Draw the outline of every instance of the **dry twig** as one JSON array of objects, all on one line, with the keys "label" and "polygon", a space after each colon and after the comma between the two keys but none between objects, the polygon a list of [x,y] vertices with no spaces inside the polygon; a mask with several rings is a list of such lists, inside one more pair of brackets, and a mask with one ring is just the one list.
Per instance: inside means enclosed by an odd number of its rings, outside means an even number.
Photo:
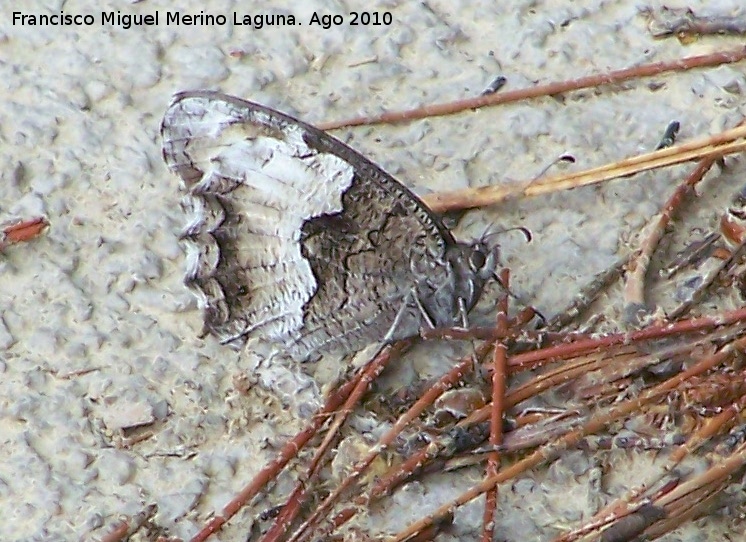
[{"label": "dry twig", "polygon": [[390,542],[401,542],[438,522],[443,518],[449,516],[460,506],[472,500],[496,485],[502,483],[527,470],[549,462],[557,458],[561,452],[576,444],[586,435],[595,433],[613,421],[640,410],[647,403],[675,389],[688,379],[705,372],[723,363],[737,352],[746,348],[746,336],[728,344],[715,354],[708,356],[690,368],[658,385],[643,392],[639,396],[611,406],[593,418],[581,428],[566,435],[555,442],[540,449],[497,474],[481,482],[452,501],[441,506],[434,511],[395,535]]},{"label": "dry twig", "polygon": [[645,293],[645,278],[652,256],[674,215],[689,194],[693,192],[695,185],[699,183],[715,162],[715,158],[710,157],[702,160],[684,182],[678,186],[664,206],[663,210],[649,223],[647,236],[642,240],[639,248],[634,254],[630,260],[626,277],[625,296],[625,314],[628,321],[636,324],[640,323],[639,312],[643,311],[647,314],[652,311],[646,309],[644,293]]},{"label": "dry twig", "polygon": [[[496,449],[488,455],[486,478],[496,475],[500,466],[500,459],[497,447],[502,444],[503,436],[502,431],[507,375],[507,347],[501,340],[495,344],[493,357],[492,392],[492,407],[491,411],[489,444]],[[483,527],[482,542],[491,542],[494,538],[495,516],[497,504],[497,486],[487,492],[483,520]],[[497,317],[498,332],[505,337],[508,333],[507,320],[509,298],[506,292],[500,300]],[[500,281],[508,290],[509,284],[509,272],[504,270]]]},{"label": "dry twig", "polygon": [[427,195],[422,198],[430,208],[437,212],[444,212],[491,205],[515,197],[530,197],[567,189],[580,187],[616,178],[624,177],[641,172],[696,160],[716,159],[731,154],[746,151],[746,126],[740,126],[712,136],[705,137],[615,162],[591,169],[533,181],[513,183],[509,186],[503,185],[479,187]]},{"label": "dry twig", "polygon": [[524,89],[497,93],[441,104],[430,105],[411,110],[384,113],[380,115],[357,117],[340,121],[320,124],[319,129],[330,130],[346,127],[384,123],[395,123],[429,117],[452,114],[483,107],[519,101],[531,98],[556,95],[575,90],[619,83],[629,80],[653,76],[672,71],[683,71],[696,68],[709,67],[738,62],[746,58],[746,46],[730,51],[724,51],[674,60],[642,65],[601,74],[546,84]]},{"label": "dry twig", "polygon": [[0,250],[1,250],[13,244],[28,241],[42,234],[49,227],[49,223],[44,216],[32,219],[26,220],[4,226],[0,232]]}]

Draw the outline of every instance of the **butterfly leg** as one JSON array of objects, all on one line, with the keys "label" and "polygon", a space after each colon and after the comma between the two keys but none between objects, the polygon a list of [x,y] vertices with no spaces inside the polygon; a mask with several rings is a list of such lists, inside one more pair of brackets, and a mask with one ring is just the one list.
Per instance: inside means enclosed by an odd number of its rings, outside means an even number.
[{"label": "butterfly leg", "polygon": [[468,312],[465,300],[459,296],[458,301],[459,314],[461,319],[461,324],[464,329],[468,329]]},{"label": "butterfly leg", "polygon": [[383,339],[383,343],[386,344],[393,342],[395,331],[402,321],[406,310],[408,306],[409,302],[409,297],[413,294],[410,292],[407,297],[404,301],[399,309],[395,318]]},{"label": "butterfly leg", "polygon": [[423,320],[431,330],[436,328],[435,323],[427,312],[415,290],[413,289],[409,295],[413,297],[421,315]]},{"label": "butterfly leg", "polygon": [[419,310],[424,320],[431,329],[436,328],[432,320],[425,310],[414,289],[412,289],[403,300],[400,308],[397,313],[395,318],[388,330],[382,341],[385,344],[391,343],[394,339],[397,329],[401,324],[408,309],[411,305],[411,301],[414,300],[415,304]]}]

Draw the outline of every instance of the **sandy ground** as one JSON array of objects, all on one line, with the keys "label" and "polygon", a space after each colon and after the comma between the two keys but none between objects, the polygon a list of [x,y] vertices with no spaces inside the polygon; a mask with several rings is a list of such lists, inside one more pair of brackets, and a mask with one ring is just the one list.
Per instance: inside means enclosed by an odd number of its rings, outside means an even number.
[{"label": "sandy ground", "polygon": [[[160,158],[159,121],[174,91],[209,87],[258,101],[314,122],[475,96],[501,73],[512,88],[735,47],[737,38],[715,37],[687,43],[651,39],[641,7],[661,8],[662,2],[636,3],[624,1],[378,2],[364,9],[392,14],[391,26],[350,27],[351,11],[362,9],[363,2],[307,2],[302,8],[272,3],[211,0],[177,3],[183,13],[226,15],[228,25],[175,26],[164,23],[172,2],[96,2],[83,0],[36,2],[23,7],[23,14],[93,14],[93,25],[44,27],[14,24],[9,1],[0,4],[0,221],[43,215],[52,223],[48,235],[30,244],[11,248],[0,259],[0,540],[75,540],[100,538],[121,514],[134,515],[153,503],[160,509],[154,520],[173,536],[189,538],[213,510],[219,509],[302,424],[269,393],[258,389],[241,397],[233,383],[245,363],[240,354],[199,335],[202,320],[194,299],[182,284],[184,256],[178,237],[184,222],[177,179],[167,172]],[[420,193],[533,178],[562,153],[573,153],[579,170],[654,148],[671,119],[681,122],[681,139],[717,132],[738,123],[746,111],[746,81],[743,64],[660,76],[617,86],[395,126],[377,126],[334,132]],[[460,238],[478,237],[487,225],[528,227],[536,238],[528,246],[519,235],[505,235],[502,258],[513,270],[515,289],[548,315],[560,310],[591,277],[612,263],[688,168],[682,167],[532,200],[511,202],[467,214],[455,231]],[[549,481],[522,479],[501,491],[500,538],[507,540],[544,540],[592,512],[598,504],[591,481],[595,459],[573,456],[551,468]],[[700,228],[714,228],[719,210],[744,181],[743,160],[735,160],[730,170],[711,178],[691,212]],[[390,501],[403,524],[446,494],[452,497],[479,478],[477,471],[443,481],[436,495],[413,483]],[[667,537],[667,541],[715,539],[737,532],[727,518],[714,516]],[[232,13],[293,15],[303,26],[232,26]],[[216,540],[245,540],[254,515],[271,502],[266,499],[239,515]],[[124,27],[101,22],[101,11],[160,15],[159,25]],[[474,540],[482,508],[473,505],[457,513],[454,536]],[[739,0],[665,3],[746,16]],[[653,456],[616,455],[620,471],[645,468]],[[442,344],[410,354],[447,363],[453,348]],[[345,23],[326,29],[309,25],[313,13],[343,15]],[[294,473],[282,477],[276,491],[288,490]],[[150,435],[128,447],[127,437]]]}]

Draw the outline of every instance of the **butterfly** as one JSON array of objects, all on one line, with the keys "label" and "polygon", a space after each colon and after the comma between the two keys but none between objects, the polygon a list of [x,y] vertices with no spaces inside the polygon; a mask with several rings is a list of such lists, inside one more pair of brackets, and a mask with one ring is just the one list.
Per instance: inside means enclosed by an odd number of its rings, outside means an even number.
[{"label": "butterfly", "polygon": [[385,343],[418,335],[422,330],[467,325],[467,313],[472,309],[495,270],[498,250],[481,241],[469,244],[456,241],[449,229],[417,196],[381,168],[339,140],[306,123],[262,105],[213,91],[191,91],[176,94],[162,121],[163,158],[171,171],[181,177],[194,218],[183,234],[192,246],[185,282],[198,293],[204,312],[206,330],[225,342],[240,342],[255,336],[279,345],[295,360],[303,361],[328,353],[346,354],[377,342]]}]

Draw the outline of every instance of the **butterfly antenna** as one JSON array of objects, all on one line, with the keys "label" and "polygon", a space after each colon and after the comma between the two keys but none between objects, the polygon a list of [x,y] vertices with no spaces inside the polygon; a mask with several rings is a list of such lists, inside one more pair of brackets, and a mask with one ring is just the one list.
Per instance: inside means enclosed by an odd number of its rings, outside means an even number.
[{"label": "butterfly antenna", "polygon": [[532,232],[527,228],[520,226],[513,227],[505,229],[492,229],[494,226],[489,226],[479,239],[479,242],[489,246],[491,245],[490,239],[502,234],[514,231],[520,231],[524,236],[528,244],[533,240]]}]

